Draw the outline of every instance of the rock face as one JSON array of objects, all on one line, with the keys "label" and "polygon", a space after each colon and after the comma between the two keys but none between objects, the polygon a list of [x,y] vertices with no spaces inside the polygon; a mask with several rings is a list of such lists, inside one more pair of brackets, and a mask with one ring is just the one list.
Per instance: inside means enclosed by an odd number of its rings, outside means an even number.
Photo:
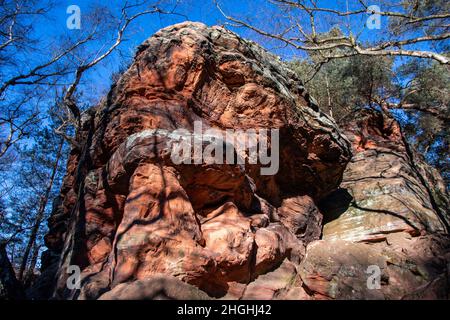
[{"label": "rock face", "polygon": [[[320,201],[319,207],[324,216],[322,239],[308,244],[306,255],[300,265],[300,275],[305,289],[315,298],[352,299],[398,299],[402,298],[444,299],[448,298],[450,247],[448,236],[448,201],[444,184],[439,175],[410,150],[403,137],[398,123],[388,116],[374,110],[361,110],[351,115],[343,129],[352,144],[353,156],[345,171],[340,188]],[[379,287],[366,284],[376,272],[379,276]]]},{"label": "rock face", "polygon": [[[134,61],[100,105],[90,110],[82,120],[82,129],[79,135],[81,150],[73,150],[63,188],[61,200],[56,206],[46,240],[48,248],[44,269],[58,265],[54,296],[58,298],[77,298],[95,299],[121,284],[142,281],[159,274],[174,277],[202,290],[212,297],[243,297],[247,286],[259,276],[277,268],[287,259],[297,263],[302,259],[307,243],[320,238],[322,216],[314,203],[337,187],[350,156],[349,144],[331,119],[321,113],[302,86],[298,78],[277,59],[255,44],[246,41],[225,29],[194,23],[185,23],[166,28],[158,32],[139,47]],[[279,166],[275,174],[261,175],[262,164],[249,162],[249,152],[235,152],[246,164],[224,163],[175,164],[167,147],[180,137],[173,131],[181,128],[193,133],[198,122],[204,130],[213,129],[223,133],[227,130],[277,129],[279,136]],[[71,264],[81,267],[81,290],[67,290],[67,269]],[[275,152],[275,141],[269,140],[269,147]]]},{"label": "rock face", "polygon": [[[445,192],[436,187],[440,178],[424,165],[414,166],[396,122],[374,112],[361,113],[346,132],[350,141],[330,118],[321,112],[294,73],[276,58],[258,46],[220,27],[210,27],[197,23],[183,23],[160,30],[138,48],[134,61],[99,105],[85,113],[77,138],[81,148],[72,150],[60,198],[56,200],[46,239],[47,250],[42,257],[43,274],[30,294],[36,298],[79,299],[229,298],[234,299],[398,298],[413,290],[418,297],[446,297],[446,251]],[[207,140],[221,146],[230,143],[210,137],[213,131],[225,137],[232,129],[233,161],[222,164],[206,160],[189,164],[174,161],[171,146],[184,139],[180,128],[207,149]],[[262,130],[277,131],[279,136],[272,136],[266,141],[272,155],[279,154],[277,170],[266,175],[262,173],[267,163],[252,161],[251,149],[239,149],[239,130],[256,130],[260,139]],[[371,265],[380,266],[382,289],[368,290],[366,268]],[[67,287],[68,268],[75,265],[81,269],[80,288]],[[204,131],[196,130],[199,123]]]},{"label": "rock face", "polygon": [[25,299],[25,294],[23,288],[21,284],[17,279],[13,268],[8,258],[6,250],[6,244],[0,241],[0,301],[5,300],[20,300]]}]

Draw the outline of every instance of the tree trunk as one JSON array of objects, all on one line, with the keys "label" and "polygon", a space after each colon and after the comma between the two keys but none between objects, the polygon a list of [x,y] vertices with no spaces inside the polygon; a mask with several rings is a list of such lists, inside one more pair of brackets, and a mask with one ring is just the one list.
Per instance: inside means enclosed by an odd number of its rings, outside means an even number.
[{"label": "tree trunk", "polygon": [[35,244],[33,247],[33,251],[30,262],[30,265],[27,272],[26,272],[24,280],[23,279],[24,287],[26,288],[30,287],[33,282],[34,278],[34,269],[35,269],[38,258],[39,252],[41,246],[39,245],[35,242]]},{"label": "tree trunk", "polygon": [[20,300],[25,298],[24,292],[20,282],[16,278],[13,268],[9,260],[6,250],[6,243],[0,243],[0,300]]},{"label": "tree trunk", "polygon": [[62,153],[62,149],[64,142],[62,138],[59,144],[56,158],[52,168],[52,172],[46,189],[44,193],[40,198],[40,202],[38,211],[36,215],[34,224],[32,228],[30,236],[24,253],[19,272],[18,277],[19,281],[23,279],[23,275],[25,271],[30,253],[31,250],[35,243],[41,223],[45,213],[45,210],[58,168],[59,161]]}]

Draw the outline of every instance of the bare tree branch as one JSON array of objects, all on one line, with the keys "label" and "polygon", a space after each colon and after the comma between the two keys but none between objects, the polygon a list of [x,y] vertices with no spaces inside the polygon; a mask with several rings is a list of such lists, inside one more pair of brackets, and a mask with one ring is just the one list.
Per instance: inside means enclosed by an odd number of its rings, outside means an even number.
[{"label": "bare tree branch", "polygon": [[[367,6],[361,1],[363,8],[358,10],[350,11],[341,11],[330,8],[320,8],[314,5],[310,6],[305,5],[303,1],[273,0],[271,2],[298,9],[305,13],[309,17],[310,23],[310,34],[307,33],[301,25],[297,23],[296,26],[299,33],[298,37],[288,36],[292,32],[282,32],[276,33],[264,30],[249,23],[226,14],[220,6],[217,0],[214,1],[218,9],[227,20],[232,21],[235,25],[245,27],[263,36],[277,40],[287,44],[299,50],[313,52],[328,51],[328,55],[324,56],[327,61],[356,55],[379,56],[403,56],[432,59],[442,64],[449,64],[449,58],[443,54],[426,50],[412,49],[404,49],[403,46],[415,44],[421,42],[441,41],[450,38],[450,33],[446,32],[438,34],[412,37],[407,39],[385,41],[380,44],[369,46],[365,46],[361,43],[352,35],[326,36],[320,39],[317,35],[317,29],[314,13],[326,13],[342,17],[347,16],[367,14]],[[446,14],[438,14],[420,17],[399,12],[385,11],[371,13],[383,16],[395,17],[402,19],[406,19],[408,23],[416,23],[433,20],[440,20],[450,18],[450,13]],[[333,49],[346,49],[339,52],[329,52]]]}]

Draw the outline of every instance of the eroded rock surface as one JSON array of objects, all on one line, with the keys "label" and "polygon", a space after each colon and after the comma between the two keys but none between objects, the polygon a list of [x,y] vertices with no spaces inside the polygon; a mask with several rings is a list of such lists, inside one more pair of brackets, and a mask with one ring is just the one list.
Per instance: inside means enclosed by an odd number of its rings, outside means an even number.
[{"label": "eroded rock surface", "polygon": [[[50,220],[50,231],[45,240],[49,249],[47,267],[58,264],[54,296],[58,298],[96,298],[120,285],[148,279],[156,274],[171,276],[199,288],[212,297],[232,295],[237,298],[245,296],[247,286],[259,276],[278,268],[286,259],[296,264],[303,258],[307,243],[320,238],[322,217],[315,202],[332,191],[339,185],[346,164],[350,158],[349,143],[329,117],[321,113],[294,73],[262,48],[220,27],[210,27],[196,23],[184,23],[163,29],[144,42],[137,50],[135,60],[99,106],[90,110],[83,120],[83,128],[78,137],[84,150],[73,150],[62,192],[62,200]],[[273,175],[261,175],[262,164],[250,164],[248,152],[236,155],[247,160],[245,164],[173,164],[168,147],[178,137],[173,131],[181,128],[193,133],[196,120],[204,129],[233,130],[262,129],[279,129],[279,170]],[[72,264],[80,266],[82,271],[81,290],[66,290],[66,268]],[[269,141],[269,148],[273,149],[275,141]]]},{"label": "eroded rock surface", "polygon": [[[445,192],[424,184],[438,177],[425,166],[411,168],[411,159],[396,122],[374,112],[350,122],[345,135],[329,117],[322,113],[294,73],[275,57],[258,46],[220,27],[210,27],[197,23],[183,23],[160,30],[139,47],[133,63],[113,87],[101,104],[85,113],[77,138],[82,148],[72,150],[60,197],[55,203],[46,240],[47,250],[43,257],[43,275],[32,293],[37,298],[88,299],[221,298],[228,299],[402,298],[408,290],[414,293],[411,297],[446,296],[446,248],[443,203],[447,200]],[[202,128],[218,130],[279,129],[279,169],[272,175],[261,175],[262,164],[251,164],[249,153],[236,151],[236,158],[244,159],[246,164],[224,163],[175,164],[171,156],[169,147],[180,138],[174,130],[181,128],[193,133],[196,123],[201,122]],[[366,268],[378,264],[382,274],[381,289],[368,290]],[[81,268],[81,288],[70,290],[66,284],[70,264]],[[269,140],[269,148],[275,151],[275,140]]]}]

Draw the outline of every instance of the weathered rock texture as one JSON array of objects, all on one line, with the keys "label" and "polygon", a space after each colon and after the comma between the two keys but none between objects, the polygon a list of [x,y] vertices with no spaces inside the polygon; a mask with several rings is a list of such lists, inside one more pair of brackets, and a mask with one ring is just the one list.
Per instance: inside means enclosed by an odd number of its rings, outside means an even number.
[{"label": "weathered rock texture", "polygon": [[[422,173],[425,164],[407,148],[398,123],[393,119],[371,110],[363,110],[351,115],[352,119],[343,128],[346,135],[352,142],[354,154],[344,173],[341,189],[329,197],[329,201],[323,201],[323,209],[328,211],[328,220],[334,219],[333,214],[340,217],[330,222],[325,221],[323,232],[323,239],[329,240],[334,239],[357,241],[379,241],[386,239],[386,234],[403,231],[413,235],[424,231],[432,233],[445,232],[448,225],[447,216],[443,209],[447,208],[444,202],[437,204],[438,194],[445,194],[445,187],[442,181],[430,182]],[[340,211],[339,205],[344,204],[345,213]],[[345,207],[345,199],[350,203],[349,208]],[[443,196],[441,201],[446,201]]]},{"label": "weathered rock texture", "polygon": [[[72,151],[60,198],[56,201],[46,240],[48,248],[43,257],[43,275],[31,294],[39,298],[117,299],[187,298],[274,299],[347,298],[401,298],[409,291],[422,296],[445,297],[447,281],[445,225],[442,218],[447,213],[438,211],[446,197],[431,185],[425,186],[436,173],[430,174],[426,166],[415,167],[396,122],[372,111],[362,115],[349,127],[350,141],[331,119],[322,113],[296,76],[276,58],[259,47],[220,27],[210,27],[196,23],[184,23],[160,30],[138,48],[134,62],[113,87],[103,102],[85,115],[78,137],[81,148]],[[181,128],[192,131],[194,121],[202,121],[203,128],[228,129],[280,129],[280,167],[275,175],[261,176],[259,164],[173,164],[166,147],[174,138],[170,131]],[[381,290],[367,290],[365,269],[372,264],[379,265],[383,272]],[[78,265],[82,269],[80,290],[69,290],[66,285],[68,265]],[[355,155],[347,167],[353,147]],[[338,190],[345,169],[344,181]]]},{"label": "weathered rock texture", "polygon": [[[360,110],[350,115],[343,130],[352,143],[353,156],[345,171],[340,189],[321,200],[319,207],[324,215],[323,239],[309,244],[306,255],[300,265],[300,275],[303,281],[303,286],[314,298],[361,299],[398,299],[402,298],[446,299],[449,293],[449,277],[450,243],[448,239],[448,199],[442,178],[411,151],[405,141],[398,123],[390,117],[374,110]],[[374,274],[368,266],[378,266],[380,271],[380,289],[370,289],[367,285],[368,277]]]}]

